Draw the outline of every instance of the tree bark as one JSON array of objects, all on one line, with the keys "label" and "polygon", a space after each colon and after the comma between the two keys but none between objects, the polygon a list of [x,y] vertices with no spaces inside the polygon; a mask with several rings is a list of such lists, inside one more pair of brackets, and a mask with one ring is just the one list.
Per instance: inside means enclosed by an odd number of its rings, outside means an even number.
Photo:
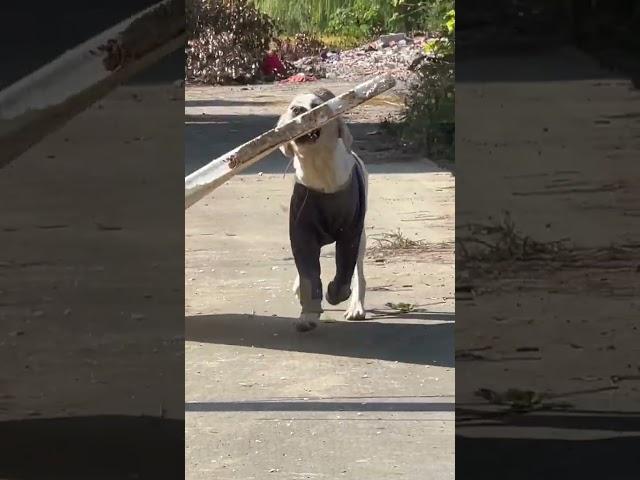
[{"label": "tree bark", "polygon": [[165,0],[135,15],[69,51],[43,67],[0,92],[0,168],[6,165],[126,80],[170,53],[182,47],[185,41],[184,0]]}]

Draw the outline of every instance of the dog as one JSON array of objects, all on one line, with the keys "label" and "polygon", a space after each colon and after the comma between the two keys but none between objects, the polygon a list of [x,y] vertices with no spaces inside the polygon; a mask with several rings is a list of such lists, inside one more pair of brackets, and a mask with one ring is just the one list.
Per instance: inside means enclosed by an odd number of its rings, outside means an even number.
[{"label": "dog", "polygon": [[[368,174],[362,161],[352,150],[353,138],[342,117],[337,117],[320,128],[281,146],[280,151],[292,161],[295,171],[295,182],[290,204],[289,219],[289,232],[291,248],[298,273],[293,284],[293,291],[299,300],[302,309],[295,328],[303,333],[317,327],[322,310],[323,289],[320,274],[320,248],[331,243],[336,243],[336,275],[329,284],[324,298],[329,304],[334,305],[350,300],[344,315],[347,320],[362,320],[366,317],[364,305],[366,286],[363,264],[366,246],[365,221],[368,193]],[[325,89],[317,89],[312,92],[298,95],[291,102],[278,121],[279,126],[333,98],[334,94]]]}]

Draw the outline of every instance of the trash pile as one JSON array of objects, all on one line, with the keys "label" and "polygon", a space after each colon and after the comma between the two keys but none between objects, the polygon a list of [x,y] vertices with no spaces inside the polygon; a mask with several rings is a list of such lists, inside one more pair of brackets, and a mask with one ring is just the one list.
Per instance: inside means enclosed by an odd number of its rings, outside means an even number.
[{"label": "trash pile", "polygon": [[249,83],[260,77],[263,59],[275,30],[272,20],[245,0],[189,0],[186,5],[186,15],[188,38],[186,50],[185,77],[189,82],[197,82],[211,84]]},{"label": "trash pile", "polygon": [[304,57],[292,63],[299,71],[320,78],[337,79],[351,81],[358,81],[373,76],[385,73],[391,73],[398,81],[407,81],[413,74],[412,70],[425,56],[423,52],[425,37],[408,37],[404,34],[382,35],[378,41],[350,50],[339,52],[326,51],[318,55]]}]

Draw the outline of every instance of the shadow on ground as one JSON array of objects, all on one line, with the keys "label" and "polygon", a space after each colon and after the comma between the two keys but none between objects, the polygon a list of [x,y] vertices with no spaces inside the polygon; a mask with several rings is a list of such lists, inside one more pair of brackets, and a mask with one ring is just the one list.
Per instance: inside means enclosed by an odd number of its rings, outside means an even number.
[{"label": "shadow on ground", "polygon": [[[186,340],[196,342],[245,346],[290,351],[372,359],[448,367],[454,367],[454,322],[432,323],[382,323],[374,321],[352,322],[343,321],[333,322],[322,322],[316,330],[308,333],[300,333],[294,330],[295,319],[276,316],[257,316],[244,314],[193,315],[186,318]],[[429,314],[424,314],[423,320],[440,320],[443,314],[435,314],[429,319]]]},{"label": "shadow on ground", "polygon": [[0,452],[0,478],[49,480],[68,479],[127,479],[183,478],[184,470],[184,420],[136,416],[102,415],[98,416],[26,419],[0,422],[0,436],[3,440]]},{"label": "shadow on ground", "polygon": [[493,54],[489,51],[485,51],[480,55],[476,54],[459,56],[456,66],[456,82],[545,82],[591,80],[604,80],[621,77],[611,71],[603,70],[599,61],[576,48],[568,45],[562,45],[525,53],[521,51],[513,52],[502,52]]},{"label": "shadow on ground", "polygon": [[637,453],[640,440],[639,436],[596,440],[565,440],[498,438],[473,438],[456,436],[456,473],[459,478],[473,478],[477,479],[490,478],[516,478],[520,480],[559,479],[605,479],[628,480],[637,479],[640,466],[640,458]]},{"label": "shadow on ground", "polygon": [[273,412],[453,412],[455,407],[454,402],[364,402],[308,401],[276,401],[251,401],[229,402],[191,402],[185,403],[185,412],[262,412],[266,411]]},{"label": "shadow on ground", "polygon": [[393,310],[388,310],[374,309],[368,311],[371,316],[370,320],[387,319],[401,319],[420,320],[443,321],[455,321],[455,313],[447,312],[431,312],[415,311],[404,313]]},{"label": "shadow on ground", "polygon": [[[589,410],[570,409],[566,414],[558,413],[530,413],[526,415],[519,414],[501,415],[487,415],[485,420],[474,419],[470,426],[474,428],[481,427],[495,427],[499,424],[511,427],[569,429],[582,430],[595,430],[623,432],[631,432],[640,435],[640,412]],[[457,408],[457,414],[464,415],[469,411],[463,408]],[[463,421],[458,420],[459,427],[464,427]]]},{"label": "shadow on ground", "polygon": [[262,101],[244,100],[240,101],[236,100],[209,99],[207,100],[186,100],[184,105],[186,108],[193,107],[208,107],[231,106],[258,106],[271,105],[275,102],[271,101]]}]

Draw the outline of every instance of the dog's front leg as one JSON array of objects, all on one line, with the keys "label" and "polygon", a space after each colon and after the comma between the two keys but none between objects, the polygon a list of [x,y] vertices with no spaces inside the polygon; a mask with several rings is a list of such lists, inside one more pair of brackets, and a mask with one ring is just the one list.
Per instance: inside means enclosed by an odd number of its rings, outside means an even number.
[{"label": "dog's front leg", "polygon": [[366,313],[364,308],[364,304],[366,289],[366,281],[364,275],[364,258],[366,250],[366,234],[363,228],[360,240],[357,261],[352,280],[352,292],[349,306],[344,315],[346,319],[353,320],[360,320],[365,319]]},{"label": "dog's front leg", "polygon": [[322,311],[321,305],[322,297],[322,286],[319,273],[317,277],[300,276],[299,298],[301,306],[301,312],[298,320],[296,323],[296,329],[301,332],[306,332],[315,329],[319,322]]},{"label": "dog's front leg", "polygon": [[298,300],[300,300],[300,275],[297,273],[292,286],[292,291]]},{"label": "dog's front leg", "polygon": [[322,311],[322,289],[320,259],[320,246],[311,238],[305,235],[298,236],[295,230],[291,237],[293,254],[298,272],[298,276],[294,284],[301,307],[301,312],[298,320],[296,323],[296,330],[303,332],[310,331],[317,327]]}]

